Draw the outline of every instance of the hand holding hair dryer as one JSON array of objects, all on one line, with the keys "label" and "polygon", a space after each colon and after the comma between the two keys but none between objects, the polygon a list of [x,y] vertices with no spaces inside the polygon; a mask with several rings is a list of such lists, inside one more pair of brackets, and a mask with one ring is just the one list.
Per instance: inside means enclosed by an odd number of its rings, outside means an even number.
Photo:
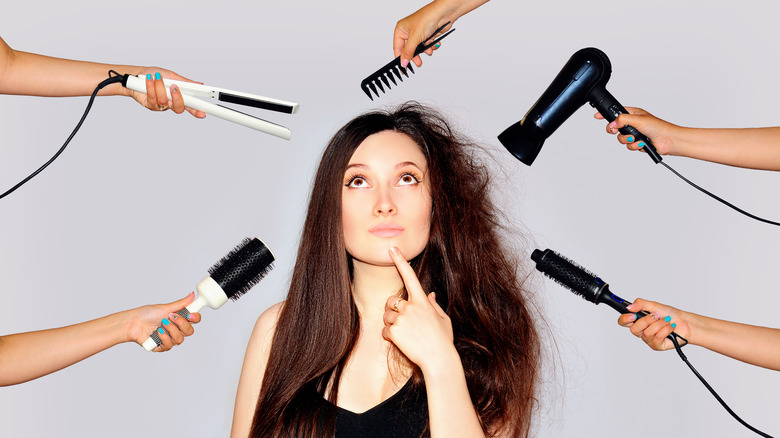
[{"label": "hand holding hair dryer", "polygon": [[[545,140],[580,107],[587,102],[594,107],[610,122],[616,119],[618,115],[627,111],[605,88],[611,74],[611,64],[607,56],[601,50],[594,48],[585,48],[575,52],[547,89],[522,119],[502,132],[498,137],[499,141],[520,161],[530,166],[540,151]],[[632,135],[639,141],[644,141],[646,145],[644,149],[656,164],[663,160],[648,138],[631,126],[625,126],[619,130],[623,135]]]}]

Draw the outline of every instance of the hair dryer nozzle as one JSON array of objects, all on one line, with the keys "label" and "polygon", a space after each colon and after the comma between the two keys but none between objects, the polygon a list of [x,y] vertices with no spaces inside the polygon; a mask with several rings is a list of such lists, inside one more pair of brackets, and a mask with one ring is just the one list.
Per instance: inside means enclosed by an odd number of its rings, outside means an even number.
[{"label": "hair dryer nozzle", "polygon": [[527,123],[525,118],[500,133],[498,139],[506,149],[514,155],[519,160],[525,164],[530,166],[535,160],[541,149],[547,136],[537,125],[531,123]]}]

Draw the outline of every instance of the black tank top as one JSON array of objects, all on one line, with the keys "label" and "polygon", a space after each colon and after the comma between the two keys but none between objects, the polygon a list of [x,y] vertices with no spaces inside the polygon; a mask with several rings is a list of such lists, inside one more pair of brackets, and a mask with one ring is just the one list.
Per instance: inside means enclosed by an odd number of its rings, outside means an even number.
[{"label": "black tank top", "polygon": [[336,425],[335,438],[417,438],[422,436],[426,437],[430,435],[427,429],[428,415],[427,397],[424,388],[416,388],[410,380],[396,393],[378,405],[362,413],[355,413],[334,405],[323,398],[315,391],[308,393],[314,397],[336,416]]}]

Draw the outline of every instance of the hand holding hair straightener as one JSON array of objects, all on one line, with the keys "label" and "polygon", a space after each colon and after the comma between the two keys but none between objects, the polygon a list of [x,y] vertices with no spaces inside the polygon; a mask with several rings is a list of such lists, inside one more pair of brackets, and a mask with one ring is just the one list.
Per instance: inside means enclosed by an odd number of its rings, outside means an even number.
[{"label": "hand holding hair straightener", "polygon": [[[182,101],[186,107],[195,109],[220,118],[249,127],[256,130],[289,140],[291,136],[290,130],[285,127],[239,111],[234,110],[213,102],[231,103],[290,114],[297,112],[299,105],[295,103],[267,97],[194,83],[167,79],[163,79],[167,96],[171,98],[171,89],[181,92]],[[124,75],[122,85],[132,90],[145,92],[148,77],[128,75]]]}]

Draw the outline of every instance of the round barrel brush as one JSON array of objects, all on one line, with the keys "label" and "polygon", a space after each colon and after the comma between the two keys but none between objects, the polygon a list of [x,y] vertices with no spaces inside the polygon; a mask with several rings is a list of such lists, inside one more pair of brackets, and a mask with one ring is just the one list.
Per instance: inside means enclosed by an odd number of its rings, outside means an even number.
[{"label": "round barrel brush", "polygon": [[[189,314],[197,312],[205,306],[217,309],[230,299],[235,301],[257,284],[273,267],[274,256],[270,250],[263,242],[256,238],[245,238],[240,244],[208,270],[210,275],[202,280],[196,285],[197,297],[191,304],[177,312],[181,317],[188,318]],[[154,331],[142,345],[148,352],[160,345],[161,341],[157,331]]]}]

